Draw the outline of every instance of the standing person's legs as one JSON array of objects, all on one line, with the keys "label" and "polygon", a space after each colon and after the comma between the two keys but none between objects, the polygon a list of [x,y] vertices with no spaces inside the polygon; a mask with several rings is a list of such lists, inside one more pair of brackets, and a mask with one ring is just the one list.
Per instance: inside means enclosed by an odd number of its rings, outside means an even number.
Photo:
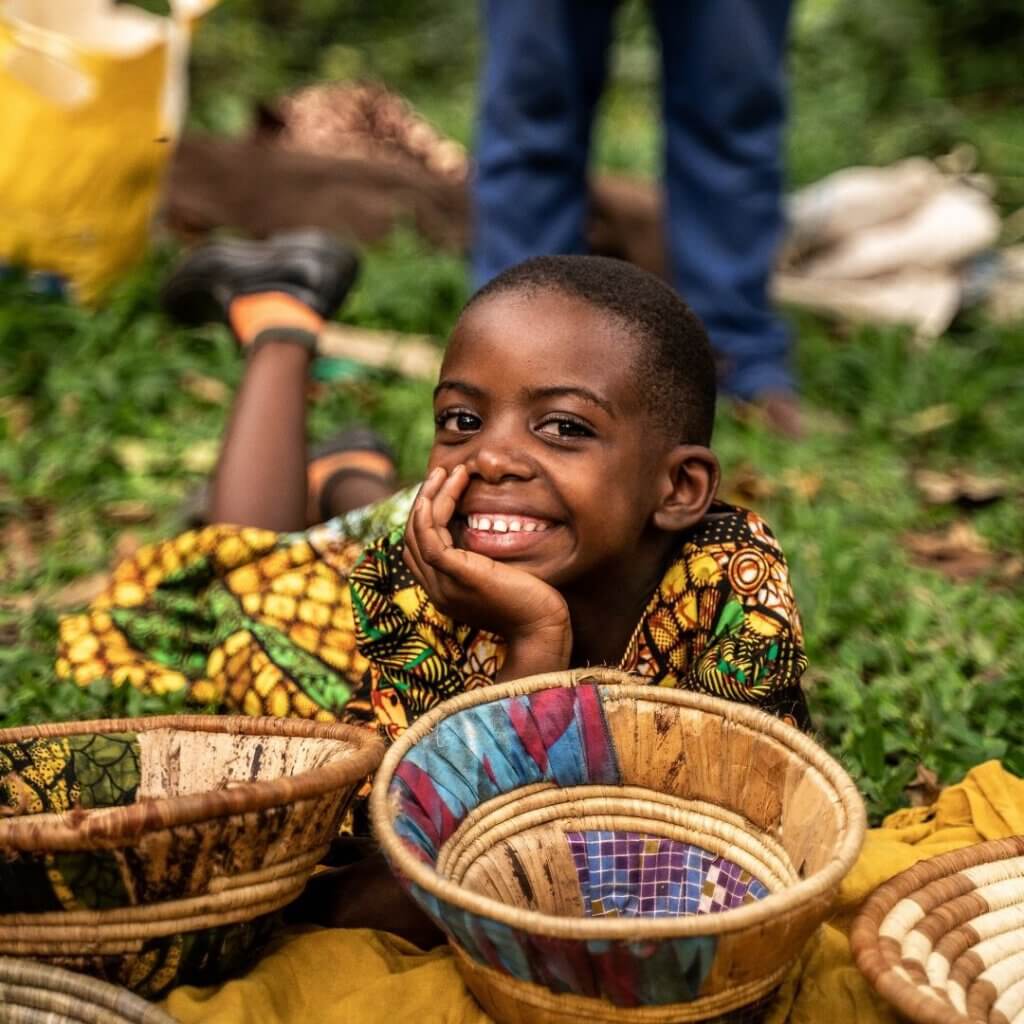
[{"label": "standing person's legs", "polygon": [[782,230],[782,152],[785,111],[784,59],[790,0],[654,0],[653,10],[662,45],[665,165],[668,206],[668,245],[676,285],[706,324],[717,353],[724,361],[724,390],[745,400],[792,394],[794,385],[788,362],[789,334],[768,300],[768,284]]},{"label": "standing person's legs", "polygon": [[584,224],[586,209],[586,168],[594,109],[603,87],[616,0],[485,0],[483,11],[486,50],[482,75],[474,190],[475,237],[472,258],[474,284],[478,287],[506,268],[531,256],[584,251]]}]

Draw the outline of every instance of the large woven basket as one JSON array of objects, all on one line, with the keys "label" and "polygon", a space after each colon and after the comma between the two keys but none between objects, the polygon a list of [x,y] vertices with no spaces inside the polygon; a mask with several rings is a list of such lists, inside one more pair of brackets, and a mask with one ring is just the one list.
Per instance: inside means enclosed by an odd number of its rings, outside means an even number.
[{"label": "large woven basket", "polygon": [[378,765],[383,745],[366,731],[341,725],[269,718],[168,716],[27,727],[0,731],[0,954],[26,956],[93,974],[151,997],[178,983],[216,981],[248,963],[274,923],[275,912],[296,898],[335,834],[352,792]]},{"label": "large woven basket", "polygon": [[757,710],[697,694],[641,685],[617,671],[564,672],[476,690],[454,698],[416,722],[387,753],[370,796],[375,830],[392,867],[419,903],[449,935],[466,981],[486,1011],[501,1022],[713,1020],[768,998],[828,911],[837,887],[860,851],[865,825],[863,803],[845,772],[802,733]]},{"label": "large woven basket", "polygon": [[851,931],[851,949],[858,965],[876,990],[910,1020],[927,1024],[1001,1024],[1024,1021],[1024,835],[978,844],[920,862],[877,888],[855,919]]},{"label": "large woven basket", "polygon": [[70,971],[24,959],[0,957],[0,1024],[175,1024],[174,1019],[158,1007],[120,987]]}]

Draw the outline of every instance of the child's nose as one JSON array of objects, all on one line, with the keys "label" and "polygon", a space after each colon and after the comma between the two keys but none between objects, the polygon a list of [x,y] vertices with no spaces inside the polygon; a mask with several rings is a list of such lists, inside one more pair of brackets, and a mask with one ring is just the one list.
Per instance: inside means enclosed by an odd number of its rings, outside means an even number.
[{"label": "child's nose", "polygon": [[486,482],[494,484],[513,479],[528,479],[534,475],[533,463],[521,450],[509,445],[492,442],[488,442],[480,445],[467,460],[466,465],[471,477],[475,475]]}]

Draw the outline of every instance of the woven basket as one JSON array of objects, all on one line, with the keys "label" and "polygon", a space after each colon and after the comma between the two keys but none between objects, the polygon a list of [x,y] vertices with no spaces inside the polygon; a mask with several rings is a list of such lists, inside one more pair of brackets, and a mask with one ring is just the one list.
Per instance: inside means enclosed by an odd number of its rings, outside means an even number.
[{"label": "woven basket", "polygon": [[169,716],[37,726],[0,731],[0,954],[26,956],[89,973],[152,997],[176,983],[212,983],[248,963],[274,924],[277,911],[296,898],[335,834],[352,792],[377,765],[383,752],[380,740],[364,730],[339,725],[270,718]]},{"label": "woven basket", "polygon": [[451,939],[466,981],[486,1011],[501,1022],[714,1020],[763,1000],[773,991],[829,909],[839,883],[860,851],[865,823],[862,801],[843,770],[802,733],[757,710],[701,695],[641,685],[619,672],[599,671],[560,673],[479,689],[454,698],[417,721],[387,753],[370,796],[374,827],[394,871]]},{"label": "woven basket", "polygon": [[0,1024],[175,1024],[174,1019],[156,1006],[122,988],[66,970],[23,959],[0,957]]},{"label": "woven basket", "polygon": [[920,862],[877,888],[855,919],[851,931],[851,949],[859,967],[877,991],[910,1020],[924,1024],[1005,1024],[1024,1020],[1024,835],[979,844]]}]

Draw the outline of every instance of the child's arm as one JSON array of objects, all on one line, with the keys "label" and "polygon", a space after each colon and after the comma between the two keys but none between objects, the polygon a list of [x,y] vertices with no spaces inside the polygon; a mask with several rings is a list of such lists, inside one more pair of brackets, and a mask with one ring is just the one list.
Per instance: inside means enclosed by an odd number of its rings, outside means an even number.
[{"label": "child's arm", "polygon": [[457,620],[480,627],[503,637],[507,645],[507,657],[497,678],[503,681],[537,673],[563,670],[569,666],[572,644],[572,632],[568,608],[562,596],[550,585],[524,571],[454,546],[447,525],[468,482],[468,472],[460,465],[448,475],[438,467],[428,477],[413,508],[405,534],[405,562],[437,607]]},{"label": "child's arm", "polygon": [[307,497],[305,420],[306,416],[306,382],[310,353],[304,346],[270,340],[260,345],[250,356],[226,433],[214,481],[210,520],[286,532],[305,528]]}]

